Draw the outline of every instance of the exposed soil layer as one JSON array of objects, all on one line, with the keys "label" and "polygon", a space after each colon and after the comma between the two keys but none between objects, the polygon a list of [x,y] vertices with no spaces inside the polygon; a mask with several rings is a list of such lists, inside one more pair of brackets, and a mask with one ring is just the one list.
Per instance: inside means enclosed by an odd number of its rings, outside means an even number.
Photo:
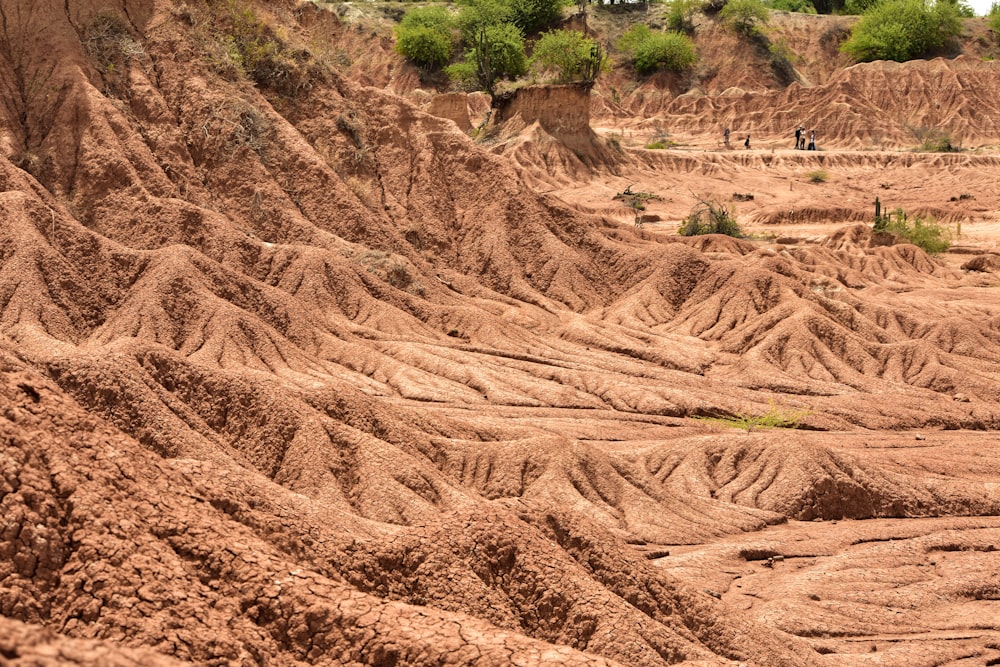
[{"label": "exposed soil layer", "polygon": [[[850,67],[809,88],[670,100],[655,108],[688,143],[665,152],[641,148],[654,124],[631,117],[624,132],[577,87],[525,88],[477,144],[464,133],[484,111],[481,98],[414,93],[416,73],[390,53],[384,31],[365,32],[312,5],[266,3],[4,0],[0,68],[3,89],[0,191],[0,665],[353,664],[805,665],[874,663],[900,665],[977,664],[998,659],[996,548],[1000,503],[1000,288],[996,255],[999,157],[989,150],[947,155],[853,149],[873,139],[854,125],[886,108],[950,114],[969,142],[997,145],[995,65],[967,60]],[[826,151],[720,150],[713,132],[736,109],[777,142],[788,119],[834,97],[847,107]],[[866,223],[873,197],[963,226],[953,253],[940,257],[874,233]],[[740,221],[765,238],[677,237],[675,224],[699,198],[735,193]],[[640,229],[613,195],[629,186],[659,194]],[[885,120],[886,148],[901,145],[906,119]],[[882,94],[889,76],[905,78],[910,95]]]}]

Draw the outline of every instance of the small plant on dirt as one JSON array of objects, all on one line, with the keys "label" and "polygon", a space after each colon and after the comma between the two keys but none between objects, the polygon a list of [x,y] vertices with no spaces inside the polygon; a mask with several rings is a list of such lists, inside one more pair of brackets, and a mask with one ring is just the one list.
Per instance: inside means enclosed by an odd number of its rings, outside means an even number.
[{"label": "small plant on dirt", "polygon": [[690,34],[694,32],[696,27],[694,20],[697,15],[702,9],[703,0],[672,0],[667,13],[667,24],[670,30]]},{"label": "small plant on dirt", "polygon": [[662,150],[667,148],[667,144],[661,140],[657,140],[646,144],[645,148],[651,150]]},{"label": "small plant on dirt", "polygon": [[623,137],[621,133],[610,133],[605,136],[605,141],[608,146],[614,150],[621,151],[621,142]]},{"label": "small plant on dirt", "polygon": [[987,16],[988,18],[988,25],[994,36],[994,39],[1000,40],[1000,3],[995,2],[991,4],[991,8]]},{"label": "small plant on dirt", "polygon": [[741,429],[749,433],[756,429],[763,429],[780,428],[795,429],[799,428],[803,420],[813,413],[809,410],[801,409],[789,410],[776,405],[772,400],[767,411],[755,414],[748,412],[739,413],[734,415],[693,417],[697,420],[728,427]]},{"label": "small plant on dirt", "polygon": [[320,75],[320,70],[309,51],[291,48],[272,26],[255,12],[254,8],[245,0],[228,0],[226,4],[229,25],[221,39],[220,47],[222,52],[215,62],[216,69],[223,75],[232,77],[242,73],[259,86],[293,99],[297,94],[312,87],[314,78]]},{"label": "small plant on dirt", "polygon": [[700,200],[688,217],[683,220],[677,234],[684,236],[693,236],[709,234],[722,234],[738,238],[744,237],[742,230],[736,221],[732,210],[724,204],[717,201],[705,200]]},{"label": "small plant on dirt", "polygon": [[933,218],[925,219],[914,215],[911,223],[910,217],[902,208],[898,208],[893,212],[883,212],[880,201],[876,197],[874,231],[894,235],[909,243],[919,247],[929,254],[937,254],[947,251],[950,246],[950,234],[948,229],[937,223]]},{"label": "small plant on dirt", "polygon": [[917,149],[920,152],[962,152],[961,147],[955,145],[947,132],[937,129],[912,129],[921,143]]},{"label": "small plant on dirt", "polygon": [[829,174],[825,170],[819,169],[821,170],[816,170],[806,173],[805,176],[813,183],[823,183],[827,182],[829,178]]},{"label": "small plant on dirt", "polygon": [[731,29],[739,34],[749,37],[761,32],[762,28],[768,24],[770,16],[767,8],[761,0],[729,0],[719,14],[724,23]]},{"label": "small plant on dirt", "polygon": [[636,227],[641,227],[643,213],[646,209],[647,202],[652,201],[662,201],[662,197],[654,193],[633,191],[629,185],[623,192],[616,194],[613,198],[614,200],[621,201],[634,213],[634,222]]}]

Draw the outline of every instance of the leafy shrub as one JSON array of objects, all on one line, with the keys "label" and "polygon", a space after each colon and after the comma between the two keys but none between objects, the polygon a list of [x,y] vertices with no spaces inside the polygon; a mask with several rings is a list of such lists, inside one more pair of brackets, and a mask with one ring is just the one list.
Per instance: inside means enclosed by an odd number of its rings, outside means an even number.
[{"label": "leafy shrub", "polygon": [[921,248],[929,254],[936,254],[947,251],[950,246],[950,233],[946,228],[940,225],[932,218],[925,220],[915,215],[911,225],[908,214],[901,208],[897,208],[894,213],[881,214],[878,200],[876,198],[876,215],[874,227],[874,231],[893,234]]},{"label": "leafy shrub", "polygon": [[988,24],[995,37],[1000,38],[1000,3],[994,2],[991,6],[991,8],[988,14]]},{"label": "leafy shrub", "polygon": [[761,0],[729,0],[719,14],[725,24],[737,33],[747,36],[752,36],[760,32],[761,27],[767,25],[769,18],[769,12]]},{"label": "leafy shrub", "polygon": [[638,23],[634,25],[619,38],[615,45],[618,50],[632,56],[639,44],[653,34],[648,25],[642,23]]},{"label": "leafy shrub", "polygon": [[810,0],[769,0],[769,5],[772,9],[791,12],[810,14],[816,14],[817,10]]},{"label": "leafy shrub", "polygon": [[480,89],[477,73],[477,68],[474,60],[464,60],[460,62],[452,64],[444,68],[444,72],[458,89],[470,92]]},{"label": "leafy shrub", "polygon": [[576,81],[593,81],[599,72],[606,68],[607,60],[597,42],[578,31],[570,30],[557,30],[544,33],[535,44],[531,64],[537,70],[544,72],[554,72],[556,82],[565,83]]},{"label": "leafy shrub", "polygon": [[400,24],[396,29],[396,51],[419,67],[429,69],[443,66],[451,59],[454,48],[454,22],[446,9],[436,6],[412,9],[405,14]]},{"label": "leafy shrub", "polygon": [[694,19],[695,15],[702,9],[702,0],[673,0],[670,4],[667,14],[667,24],[670,30],[680,32],[691,33],[695,30]]},{"label": "leafy shrub", "polygon": [[961,148],[954,144],[949,134],[941,130],[933,129],[917,133],[921,143],[917,150],[924,152],[961,152]]},{"label": "leafy shrub", "polygon": [[648,73],[662,68],[673,71],[682,71],[690,67],[697,61],[697,57],[692,40],[682,33],[673,32],[652,33],[637,45],[634,54],[635,67],[639,73]]},{"label": "leafy shrub", "polygon": [[460,11],[456,19],[457,24],[461,32],[463,40],[468,44],[474,43],[481,30],[489,26],[513,22],[513,10],[509,3],[499,0],[471,0]]},{"label": "leafy shrub", "polygon": [[524,35],[539,32],[552,25],[561,18],[562,12],[563,0],[509,0],[512,13],[512,20],[522,31]]},{"label": "leafy shrub", "polygon": [[700,201],[687,218],[684,219],[678,232],[680,236],[692,236],[710,234],[722,234],[738,238],[744,237],[743,233],[735,219],[731,210],[724,204],[713,201]]},{"label": "leafy shrub", "polygon": [[961,33],[961,21],[956,5],[948,2],[936,2],[930,5],[924,0],[883,0],[866,11],[860,21],[854,26],[850,38],[841,46],[841,50],[857,61],[892,60],[900,62],[928,55],[942,47]]},{"label": "leafy shrub", "polygon": [[824,170],[817,170],[806,173],[805,176],[813,183],[823,183],[827,182],[829,178],[829,174]]},{"label": "leafy shrub", "polygon": [[645,148],[652,150],[662,150],[667,148],[667,145],[662,140],[658,140],[646,144]]}]

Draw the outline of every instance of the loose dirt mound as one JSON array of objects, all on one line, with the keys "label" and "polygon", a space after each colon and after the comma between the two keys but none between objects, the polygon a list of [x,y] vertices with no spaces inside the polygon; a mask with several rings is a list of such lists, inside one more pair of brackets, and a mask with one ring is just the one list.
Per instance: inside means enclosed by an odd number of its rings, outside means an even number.
[{"label": "loose dirt mound", "polygon": [[[742,420],[774,407],[803,412],[802,426],[812,428],[995,428],[1000,421],[1000,310],[977,291],[989,288],[910,245],[878,246],[860,229],[846,230],[826,243],[779,246],[714,237],[685,241],[623,226],[530,186],[566,187],[613,173],[640,174],[659,159],[676,160],[677,172],[729,174],[733,158],[637,158],[611,148],[588,129],[586,99],[563,88],[531,90],[511,106],[491,148],[476,145],[455,126],[387,92],[362,87],[342,74],[325,38],[358,42],[332,13],[295,5],[152,4],[111,10],[88,3],[19,3],[5,25],[10,46],[0,69],[14,94],[0,110],[8,128],[0,168],[0,424],[0,626],[17,639],[0,654],[15,663],[58,651],[65,662],[149,661],[392,664],[713,664],[810,665],[820,660],[808,642],[721,606],[719,598],[650,562],[667,547],[764,529],[789,519],[997,513],[996,489],[963,469],[915,467],[838,451],[837,438],[729,436],[690,416]],[[551,122],[559,100],[578,102],[565,125]],[[755,169],[768,159],[757,154],[736,169]]]}]

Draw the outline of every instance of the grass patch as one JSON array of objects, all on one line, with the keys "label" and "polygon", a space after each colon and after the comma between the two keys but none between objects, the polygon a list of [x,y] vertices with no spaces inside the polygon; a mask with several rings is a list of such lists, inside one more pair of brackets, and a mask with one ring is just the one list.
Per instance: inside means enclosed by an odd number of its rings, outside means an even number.
[{"label": "grass patch", "polygon": [[876,198],[876,215],[873,231],[892,234],[919,247],[929,254],[938,254],[949,250],[951,233],[947,228],[937,223],[933,217],[926,219],[916,216],[910,217],[902,208],[898,208],[893,212],[882,214],[880,204]]},{"label": "grass patch", "polygon": [[805,418],[813,413],[809,410],[797,409],[793,410],[785,409],[770,402],[768,410],[757,414],[746,413],[724,416],[697,416],[692,419],[731,428],[738,428],[749,433],[754,430],[778,428],[797,429]]},{"label": "grass patch", "polygon": [[815,170],[804,174],[812,183],[826,183],[829,179],[829,174],[824,170]]},{"label": "grass patch", "polygon": [[679,145],[678,143],[668,139],[659,139],[648,143],[645,147],[646,149],[655,150],[661,150],[675,147]]}]

